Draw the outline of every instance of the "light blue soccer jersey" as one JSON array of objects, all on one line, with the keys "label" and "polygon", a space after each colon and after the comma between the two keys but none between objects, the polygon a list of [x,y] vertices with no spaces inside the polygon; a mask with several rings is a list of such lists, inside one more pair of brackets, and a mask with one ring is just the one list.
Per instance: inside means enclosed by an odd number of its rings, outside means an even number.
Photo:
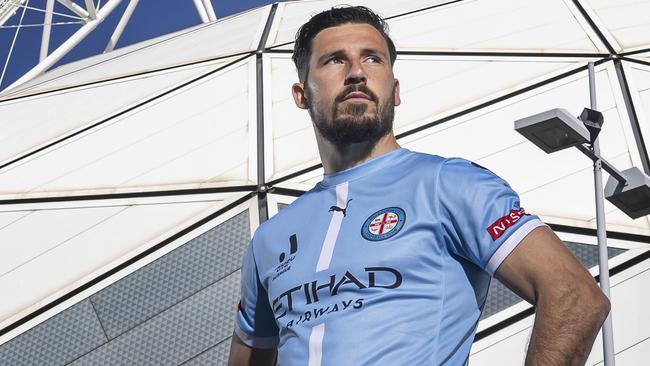
[{"label": "light blue soccer jersey", "polygon": [[520,206],[519,198],[506,182],[487,170],[462,159],[445,159],[400,148],[344,171],[328,175],[312,189],[258,228],[243,258],[242,277],[242,296],[236,318],[235,333],[249,346],[260,348],[278,347],[278,365],[322,366],[361,365],[465,365],[492,276],[504,259],[530,231],[544,224],[535,216],[526,214]]}]

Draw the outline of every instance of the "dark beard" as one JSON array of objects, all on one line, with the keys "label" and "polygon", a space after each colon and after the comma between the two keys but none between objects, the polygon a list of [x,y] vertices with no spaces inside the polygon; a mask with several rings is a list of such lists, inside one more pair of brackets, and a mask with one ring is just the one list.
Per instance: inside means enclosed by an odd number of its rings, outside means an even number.
[{"label": "dark beard", "polygon": [[[309,103],[309,113],[313,122],[321,135],[334,145],[341,146],[364,142],[370,147],[374,146],[379,139],[383,137],[391,131],[394,117],[394,102],[393,98],[394,90],[383,103],[378,103],[378,98],[363,84],[347,86],[336,98],[329,112],[329,116],[320,108],[313,103]],[[378,112],[373,116],[364,116],[369,105],[365,103],[349,103],[343,106],[340,114],[338,107],[348,94],[357,91],[362,92],[370,97],[372,102],[376,103]],[[306,88],[307,100],[312,101],[312,97]]]}]

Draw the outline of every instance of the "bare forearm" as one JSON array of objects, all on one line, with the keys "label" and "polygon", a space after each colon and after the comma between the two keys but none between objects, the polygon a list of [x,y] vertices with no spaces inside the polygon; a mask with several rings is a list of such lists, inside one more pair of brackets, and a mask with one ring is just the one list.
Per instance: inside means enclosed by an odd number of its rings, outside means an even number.
[{"label": "bare forearm", "polygon": [[276,349],[262,349],[252,348],[243,343],[235,333],[233,333],[231,344],[230,354],[228,364],[230,366],[270,366],[275,364],[276,353]]},{"label": "bare forearm", "polygon": [[536,307],[536,317],[526,359],[526,366],[549,365],[584,365],[600,328],[609,311],[609,301],[601,294],[590,294],[590,296],[583,296],[578,292],[550,298],[539,298]]}]

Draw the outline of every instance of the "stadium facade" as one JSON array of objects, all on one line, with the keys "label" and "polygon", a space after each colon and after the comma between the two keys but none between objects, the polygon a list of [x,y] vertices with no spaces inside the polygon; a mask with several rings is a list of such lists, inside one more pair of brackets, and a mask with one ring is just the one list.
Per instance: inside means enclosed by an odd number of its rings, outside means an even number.
[{"label": "stadium facade", "polygon": [[[296,77],[291,55],[295,30],[312,14],[340,2],[315,0],[276,3],[52,69],[0,94],[0,365],[225,365],[238,297],[240,259],[255,227],[313,186],[323,175],[308,113],[295,107],[289,90]],[[587,63],[595,62],[597,105],[606,119],[600,139],[603,156],[621,171],[634,166],[650,173],[647,142],[650,132],[650,1],[526,0],[376,1],[353,2],[371,7],[387,18],[399,53],[394,71],[402,86],[402,105],[396,109],[395,129],[400,145],[413,150],[474,160],[506,179],[520,193],[523,206],[549,224],[595,277],[598,273],[592,162],[571,149],[548,156],[513,130],[514,120],[553,108],[563,108],[578,116],[589,103]],[[650,355],[650,223],[647,217],[632,220],[607,202],[606,209],[615,351],[618,365],[645,365]],[[534,318],[532,307],[494,280],[470,357],[470,365],[522,365]],[[595,366],[603,361],[600,335],[586,364]]]}]

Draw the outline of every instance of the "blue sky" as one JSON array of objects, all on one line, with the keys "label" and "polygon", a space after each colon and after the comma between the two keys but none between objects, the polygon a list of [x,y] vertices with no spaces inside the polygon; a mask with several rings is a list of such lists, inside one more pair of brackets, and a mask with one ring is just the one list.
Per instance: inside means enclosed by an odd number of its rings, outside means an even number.
[{"label": "blue sky", "polygon": [[[201,21],[192,0],[140,0],[116,47],[121,47],[199,24]],[[6,72],[0,86],[1,91],[38,63],[42,30],[42,26],[20,28]],[[105,21],[61,60],[57,65],[66,63],[100,53],[104,50],[112,32],[130,0],[122,0],[120,4]],[[218,18],[275,2],[270,0],[211,0]],[[17,28],[11,27],[18,24],[23,11],[21,7],[15,15],[6,22],[0,30],[0,73],[4,67]],[[66,24],[64,25],[53,25],[49,47],[50,53],[82,26],[78,24]],[[22,25],[43,24],[45,13],[26,8]],[[29,0],[27,6],[41,9],[45,8],[46,0]],[[54,14],[53,23],[77,21],[77,20]],[[72,15],[72,13],[56,1],[54,12]],[[95,4],[105,4],[110,0],[93,0]],[[84,7],[84,0],[72,0]]]}]

